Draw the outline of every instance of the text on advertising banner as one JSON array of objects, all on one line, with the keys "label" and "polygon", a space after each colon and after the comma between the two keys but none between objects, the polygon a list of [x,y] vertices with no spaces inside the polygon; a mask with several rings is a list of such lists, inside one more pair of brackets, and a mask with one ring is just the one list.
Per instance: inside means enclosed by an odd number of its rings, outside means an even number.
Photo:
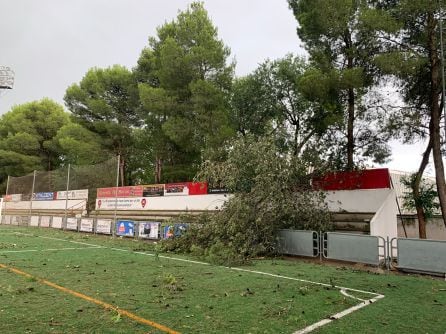
[{"label": "text on advertising banner", "polygon": [[97,219],[96,226],[96,233],[107,234],[111,234],[111,228],[112,220],[110,219]]},{"label": "text on advertising banner", "polygon": [[112,198],[119,197],[117,198],[138,197],[143,197],[143,186],[139,185],[137,186],[130,186],[120,187],[98,188],[97,191],[97,198]]},{"label": "text on advertising banner", "polygon": [[91,218],[82,218],[80,224],[80,231],[85,232],[93,232],[93,219]]},{"label": "text on advertising banner", "polygon": [[72,230],[77,230],[78,226],[78,220],[77,218],[69,217],[68,219],[67,217],[66,227],[67,229]]},{"label": "text on advertising banner", "polygon": [[114,210],[115,208],[118,210],[144,210],[148,209],[148,202],[151,198],[137,197],[135,198],[100,198],[96,199],[96,210]]}]

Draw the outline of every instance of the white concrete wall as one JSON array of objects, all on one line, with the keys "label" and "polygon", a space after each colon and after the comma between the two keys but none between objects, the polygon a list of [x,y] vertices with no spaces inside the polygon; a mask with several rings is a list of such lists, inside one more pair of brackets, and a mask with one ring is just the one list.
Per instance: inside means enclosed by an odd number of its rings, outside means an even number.
[{"label": "white concrete wall", "polygon": [[391,192],[394,192],[390,189],[374,189],[370,190],[351,190],[329,191],[326,194],[326,202],[331,212],[343,212],[343,211],[355,213],[361,212],[364,213],[368,213],[377,212]]},{"label": "white concrete wall", "polygon": [[[146,203],[142,207],[141,202],[142,198],[137,197],[133,198],[118,199],[118,204],[117,209],[136,210],[142,210],[147,211],[154,210],[173,211],[216,210],[220,210],[223,205],[228,199],[228,195],[220,194],[210,194],[208,195],[174,196],[145,197]],[[96,210],[101,211],[109,211],[115,209],[115,198],[103,198],[96,200]],[[100,207],[98,205],[98,200],[102,201]],[[122,206],[120,201],[124,202]],[[130,201],[133,203],[124,203]]]},{"label": "white concrete wall", "polygon": [[370,235],[379,236],[383,237],[385,240],[387,236],[391,239],[398,236],[397,219],[397,213],[398,211],[396,201],[396,195],[394,190],[391,190],[387,197],[380,208],[376,213],[372,219],[370,223]]},{"label": "white concrete wall", "polygon": [[375,213],[370,223],[370,235],[392,238],[398,236],[397,219],[397,214],[396,195],[394,189],[374,189],[370,190],[353,190],[331,191],[327,192],[326,202],[331,212],[364,213]]},{"label": "white concrete wall", "polygon": [[[441,217],[442,216],[435,216],[427,221],[426,228],[426,235],[427,239],[440,240],[446,240],[446,228]],[[405,228],[408,238],[419,238],[419,230],[417,217],[415,215],[411,216],[403,216],[404,224],[404,229],[401,220],[401,216],[398,220],[398,237],[402,238],[406,237],[404,230]]]}]

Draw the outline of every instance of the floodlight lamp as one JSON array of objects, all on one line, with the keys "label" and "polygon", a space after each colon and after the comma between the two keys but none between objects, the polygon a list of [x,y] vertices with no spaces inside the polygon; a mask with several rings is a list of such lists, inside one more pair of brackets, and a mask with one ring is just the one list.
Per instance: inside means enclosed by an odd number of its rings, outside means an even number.
[{"label": "floodlight lamp", "polygon": [[0,66],[0,89],[11,89],[13,88],[14,80],[14,73],[11,68],[4,66]]}]

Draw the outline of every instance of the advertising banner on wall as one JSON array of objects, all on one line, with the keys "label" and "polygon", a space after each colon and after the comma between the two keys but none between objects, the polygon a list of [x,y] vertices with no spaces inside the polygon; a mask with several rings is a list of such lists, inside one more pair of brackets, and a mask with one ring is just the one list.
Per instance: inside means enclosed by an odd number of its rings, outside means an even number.
[{"label": "advertising banner on wall", "polygon": [[94,219],[92,218],[82,218],[80,222],[80,231],[85,232],[93,232],[93,227]]},{"label": "advertising banner on wall", "polygon": [[190,182],[189,184],[188,182],[189,191],[189,195],[203,195],[208,193],[208,186],[207,182]]},{"label": "advertising banner on wall", "polygon": [[116,235],[121,236],[126,236],[133,237],[134,235],[134,222],[132,221],[122,220],[118,220],[116,226]]},{"label": "advertising banner on wall", "polygon": [[174,224],[172,225],[164,226],[163,231],[163,235],[164,239],[168,239],[174,237],[178,237],[182,235],[187,228],[187,224]]},{"label": "advertising banner on wall", "polygon": [[175,183],[165,184],[164,195],[167,196],[176,196],[180,195],[182,196],[189,195],[189,186],[187,182],[183,183]]},{"label": "advertising banner on wall", "polygon": [[77,230],[78,226],[78,222],[77,218],[76,218],[71,217],[67,218],[66,228],[70,230]]},{"label": "advertising banner on wall", "polygon": [[107,234],[111,234],[111,228],[112,220],[110,219],[97,219],[96,226],[96,233]]},{"label": "advertising banner on wall", "polygon": [[102,198],[96,200],[96,210],[114,210],[115,208],[118,210],[141,210],[148,209],[147,205],[149,198],[139,197],[137,198]]},{"label": "advertising banner on wall", "polygon": [[79,190],[69,190],[68,192],[66,191],[58,191],[55,196],[55,200],[56,199],[62,200],[67,199],[67,194],[69,200],[72,199],[88,199],[88,189],[81,189]]},{"label": "advertising banner on wall", "polygon": [[22,194],[10,194],[8,195],[4,195],[3,197],[5,202],[17,202],[22,201]]},{"label": "advertising banner on wall", "polygon": [[61,217],[53,217],[51,226],[54,228],[62,229],[60,228],[62,228],[62,224],[63,218]]},{"label": "advertising banner on wall", "polygon": [[[69,208],[76,210],[85,210],[87,201],[83,199],[79,199],[77,200],[68,200],[67,204],[65,200],[46,200],[34,201],[32,205],[32,210],[65,210],[66,205]],[[24,210],[29,211],[30,205],[29,201],[21,201],[19,202],[8,202],[7,209]]]},{"label": "advertising banner on wall", "polygon": [[42,216],[40,219],[40,227],[50,227],[51,216]]},{"label": "advertising banner on wall", "polygon": [[53,200],[54,198],[54,192],[36,192],[38,193],[33,193],[32,198],[33,200],[38,201]]},{"label": "advertising banner on wall", "polygon": [[97,191],[97,198],[112,198],[119,197],[117,198],[139,197],[143,197],[143,188],[142,184],[137,186],[132,186],[120,187],[98,188]]},{"label": "advertising banner on wall", "polygon": [[226,188],[222,188],[208,187],[208,194],[225,194],[229,193],[229,190]]},{"label": "advertising banner on wall", "polygon": [[41,217],[37,216],[31,216],[30,222],[30,226],[36,226],[34,227],[38,226],[39,222],[39,218]]},{"label": "advertising banner on wall", "polygon": [[143,197],[164,196],[164,184],[155,184],[153,185],[144,185],[143,188]]},{"label": "advertising banner on wall", "polygon": [[158,239],[159,237],[159,231],[160,223],[158,222],[139,222],[139,237],[141,238],[154,239]]}]

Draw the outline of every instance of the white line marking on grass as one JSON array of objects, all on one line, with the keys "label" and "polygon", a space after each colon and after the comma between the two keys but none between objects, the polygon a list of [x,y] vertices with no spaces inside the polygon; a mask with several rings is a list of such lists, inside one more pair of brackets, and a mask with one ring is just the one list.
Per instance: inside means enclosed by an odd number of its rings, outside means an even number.
[{"label": "white line marking on grass", "polygon": [[43,239],[47,239],[59,241],[69,242],[71,243],[85,245],[100,248],[105,248],[102,246],[96,245],[94,244],[76,241],[58,238],[43,236],[18,232],[15,232],[15,234],[27,236],[43,238]]},{"label": "white line marking on grass", "polygon": [[341,318],[351,313],[369,305],[379,300],[380,299],[384,298],[384,295],[379,295],[369,300],[364,301],[359,304],[342,311],[331,316],[327,319],[324,319],[311,325],[304,328],[293,333],[294,334],[302,334],[309,333],[316,329],[321,327],[332,322],[333,321]]},{"label": "white line marking on grass", "polygon": [[279,278],[290,280],[303,282],[316,285],[327,287],[335,288],[341,290],[350,291],[368,294],[377,296],[381,296],[380,294],[368,291],[361,290],[350,288],[323,283],[297,278],[292,277],[284,276],[277,274],[268,273],[266,272],[256,271],[240,268],[236,268],[226,267],[229,268],[229,269],[239,271],[252,273],[274,277]]},{"label": "white line marking on grass", "polygon": [[[297,331],[293,332],[293,334],[302,334],[309,333],[314,330],[321,327],[369,305],[385,297],[384,295],[373,292],[350,288],[319,282],[312,281],[303,279],[264,272],[234,267],[219,266],[227,269],[272,277],[288,280],[296,281],[316,285],[333,288],[340,290],[340,293],[347,297],[362,301],[361,303],[337,313],[329,317]],[[92,246],[90,249],[94,248],[99,249],[107,249],[124,252],[132,253],[149,256],[156,257],[156,254],[143,252],[111,247],[102,246],[88,243],[79,242],[63,239],[40,236],[36,236],[38,237],[62,241],[82,244]],[[204,262],[184,259],[161,255],[157,255],[161,258],[208,266],[212,264]],[[347,291],[373,295],[373,298],[366,300],[358,298],[346,292]],[[33,236],[34,235],[17,232],[17,234]]]},{"label": "white line marking on grass", "polygon": [[345,289],[341,289],[340,292],[342,294],[347,297],[358,300],[364,302],[367,300],[359,298],[347,293]]},{"label": "white line marking on grass", "polygon": [[72,247],[68,248],[56,248],[44,249],[40,249],[18,250],[0,251],[0,254],[9,253],[17,253],[36,252],[42,252],[57,251],[72,250],[76,250],[93,249],[104,248],[102,247],[81,247],[83,248],[77,247]]}]

